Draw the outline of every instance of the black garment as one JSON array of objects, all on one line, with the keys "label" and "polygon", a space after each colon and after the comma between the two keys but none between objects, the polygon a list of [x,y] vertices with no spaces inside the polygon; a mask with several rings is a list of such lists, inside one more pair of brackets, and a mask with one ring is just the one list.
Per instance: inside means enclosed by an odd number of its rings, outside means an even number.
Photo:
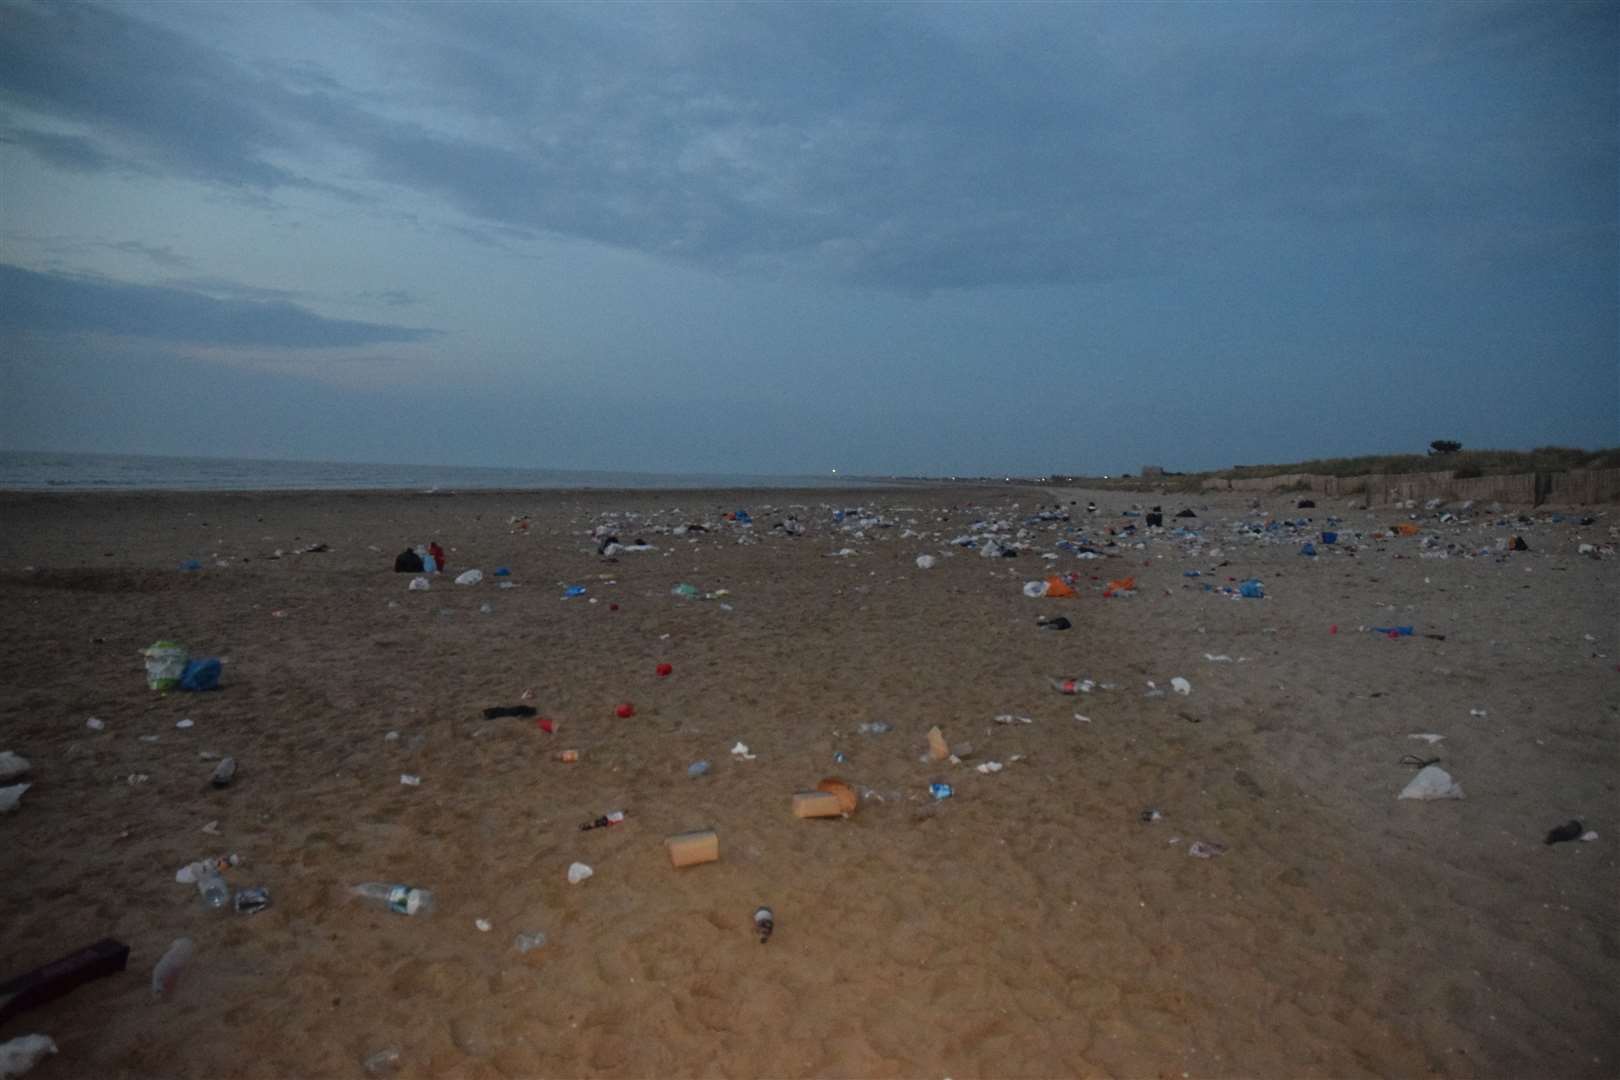
[{"label": "black garment", "polygon": [[421,558],[413,549],[407,549],[395,558],[394,569],[395,573],[423,573],[424,566]]}]

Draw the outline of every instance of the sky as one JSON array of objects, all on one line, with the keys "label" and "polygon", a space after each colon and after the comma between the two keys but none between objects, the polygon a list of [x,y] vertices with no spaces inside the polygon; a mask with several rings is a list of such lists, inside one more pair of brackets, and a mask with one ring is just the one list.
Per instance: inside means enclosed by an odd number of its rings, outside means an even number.
[{"label": "sky", "polygon": [[1569,3],[690,4],[0,3],[0,449],[684,472],[1028,475],[1195,469],[1424,448],[1443,437],[1477,448],[1620,443],[1620,5]]}]

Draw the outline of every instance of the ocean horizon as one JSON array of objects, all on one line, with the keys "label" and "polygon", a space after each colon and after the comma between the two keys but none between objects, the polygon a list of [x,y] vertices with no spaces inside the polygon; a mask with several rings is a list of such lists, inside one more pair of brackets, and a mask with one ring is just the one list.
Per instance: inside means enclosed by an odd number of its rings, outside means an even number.
[{"label": "ocean horizon", "polygon": [[876,486],[905,480],[835,475],[782,475],[735,473],[676,473],[414,464],[304,461],[33,451],[0,451],[0,491],[160,490],[233,491],[316,490],[417,490],[568,489],[834,488]]}]

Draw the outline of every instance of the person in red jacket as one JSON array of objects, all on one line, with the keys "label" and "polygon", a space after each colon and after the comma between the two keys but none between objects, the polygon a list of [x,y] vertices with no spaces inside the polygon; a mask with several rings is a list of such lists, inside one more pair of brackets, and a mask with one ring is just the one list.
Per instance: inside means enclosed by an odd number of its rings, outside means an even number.
[{"label": "person in red jacket", "polygon": [[447,571],[446,557],[444,551],[436,541],[431,541],[428,547],[428,551],[433,557],[437,565],[438,571],[442,573]]}]

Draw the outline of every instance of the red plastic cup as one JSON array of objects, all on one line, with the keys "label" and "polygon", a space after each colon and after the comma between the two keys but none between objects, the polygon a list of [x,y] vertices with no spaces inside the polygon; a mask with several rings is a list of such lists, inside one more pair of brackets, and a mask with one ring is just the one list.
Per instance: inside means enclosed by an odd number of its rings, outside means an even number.
[{"label": "red plastic cup", "polygon": [[555,725],[551,719],[541,718],[536,721],[539,729],[548,734],[553,734],[555,730]]},{"label": "red plastic cup", "polygon": [[629,718],[635,715],[635,709],[632,703],[625,702],[619,705],[616,710],[616,715],[620,718]]},{"label": "red plastic cup", "polygon": [[656,672],[657,676],[661,678],[669,676],[673,669],[671,664],[667,663],[661,663],[657,665]]}]

